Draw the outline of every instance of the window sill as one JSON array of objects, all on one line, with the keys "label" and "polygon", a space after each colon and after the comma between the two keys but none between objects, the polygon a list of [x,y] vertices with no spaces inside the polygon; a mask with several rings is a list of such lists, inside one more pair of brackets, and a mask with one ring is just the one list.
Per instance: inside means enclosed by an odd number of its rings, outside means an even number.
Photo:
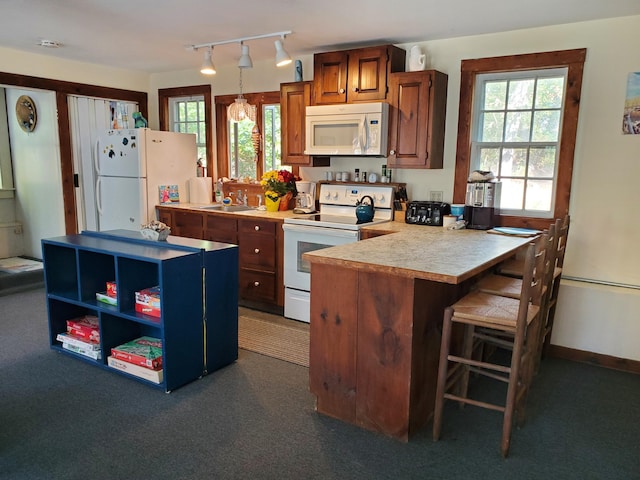
[{"label": "window sill", "polygon": [[14,198],[15,196],[15,189],[4,189],[0,188],[0,199],[5,199]]}]

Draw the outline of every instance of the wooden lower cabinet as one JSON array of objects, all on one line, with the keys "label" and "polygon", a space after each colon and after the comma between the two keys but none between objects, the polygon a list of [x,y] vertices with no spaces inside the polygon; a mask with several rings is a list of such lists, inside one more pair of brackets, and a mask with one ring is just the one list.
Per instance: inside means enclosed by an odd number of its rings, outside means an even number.
[{"label": "wooden lower cabinet", "polygon": [[282,223],[261,219],[254,219],[240,218],[238,222],[238,240],[240,260],[240,289],[239,294],[241,300],[247,301],[250,307],[254,302],[263,303],[280,308],[284,307],[283,266],[282,257],[283,247]]},{"label": "wooden lower cabinet", "polygon": [[428,422],[433,413],[440,344],[440,332],[444,309],[463,295],[468,286],[440,283],[380,272],[312,262],[311,273],[310,370],[310,390],[317,398],[317,412],[405,441]]},{"label": "wooden lower cabinet", "polygon": [[244,216],[226,213],[200,212],[170,207],[158,207],[158,218],[171,227],[173,235],[239,245],[239,300],[241,305],[282,315],[284,306],[283,261],[283,238],[282,221],[278,220]]}]

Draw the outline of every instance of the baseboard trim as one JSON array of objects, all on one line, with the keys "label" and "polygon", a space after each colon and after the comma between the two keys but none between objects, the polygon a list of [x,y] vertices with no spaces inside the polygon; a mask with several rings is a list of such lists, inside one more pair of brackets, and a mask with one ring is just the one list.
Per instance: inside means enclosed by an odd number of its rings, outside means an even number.
[{"label": "baseboard trim", "polygon": [[554,357],[589,364],[636,374],[640,374],[640,361],[625,359],[608,355],[601,354],[564,347],[556,345],[549,345],[548,355]]}]

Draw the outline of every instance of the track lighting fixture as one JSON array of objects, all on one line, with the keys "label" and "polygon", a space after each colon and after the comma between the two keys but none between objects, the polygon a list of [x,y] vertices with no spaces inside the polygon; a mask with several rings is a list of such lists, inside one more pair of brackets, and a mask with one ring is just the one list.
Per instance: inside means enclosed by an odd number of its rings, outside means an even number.
[{"label": "track lighting fixture", "polygon": [[282,40],[275,40],[276,55],[275,60],[276,58],[276,65],[279,67],[284,66],[289,64],[293,61],[290,56],[284,49],[282,42],[286,36],[282,35]]},{"label": "track lighting fixture", "polygon": [[216,73],[215,67],[212,61],[212,53],[213,47],[209,46],[204,55],[204,60],[200,72],[207,75],[212,75]]},{"label": "track lighting fixture", "polygon": [[249,54],[249,46],[244,44],[244,42],[240,42],[241,46],[241,55],[239,59],[238,66],[240,68],[252,68],[253,66],[252,60]]},{"label": "track lighting fixture", "polygon": [[280,37],[280,39],[275,41],[276,57],[275,55],[276,64],[278,67],[290,64],[292,61],[290,56],[284,48],[283,43],[286,36],[292,33],[292,31],[283,31],[273,33],[253,36],[196,45],[192,45],[185,47],[189,50],[197,50],[202,48],[206,48],[204,59],[201,72],[207,74],[214,74],[215,70],[212,59],[212,51],[214,46],[235,43],[241,44],[241,55],[238,64],[238,68],[253,68],[253,63],[249,53],[249,46],[244,43],[247,41],[273,37]]}]

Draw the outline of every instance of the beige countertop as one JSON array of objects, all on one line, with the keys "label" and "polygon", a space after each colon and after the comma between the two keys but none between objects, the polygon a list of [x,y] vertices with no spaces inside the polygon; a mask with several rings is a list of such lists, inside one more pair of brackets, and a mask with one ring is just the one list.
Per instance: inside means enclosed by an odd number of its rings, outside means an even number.
[{"label": "beige countertop", "polygon": [[390,232],[396,232],[362,241],[305,253],[304,258],[311,262],[349,266],[364,270],[377,271],[447,283],[456,284],[468,279],[514,254],[517,250],[528,243],[532,239],[491,234],[478,230],[446,230],[440,227],[408,225],[397,221],[368,228],[378,231],[385,229]]},{"label": "beige countertop", "polygon": [[[362,229],[385,234],[378,237],[306,253],[304,257],[311,262],[340,265],[373,271],[387,272],[399,275],[454,284],[460,283],[511,256],[520,248],[528,243],[532,239],[491,234],[478,230],[449,230],[439,227],[412,225],[393,221],[362,228]],[[298,216],[292,210],[273,212],[255,209],[229,212],[206,209],[204,204],[179,203],[159,206],[181,210],[277,220]]]},{"label": "beige countertop", "polygon": [[193,212],[222,214],[227,215],[234,215],[244,217],[263,218],[281,220],[299,215],[293,213],[293,210],[273,212],[269,212],[265,210],[259,210],[256,208],[252,208],[248,210],[227,212],[220,209],[211,209],[203,208],[212,204],[179,203],[174,204],[167,204],[157,205],[157,207],[164,207],[179,210],[188,210]]}]

